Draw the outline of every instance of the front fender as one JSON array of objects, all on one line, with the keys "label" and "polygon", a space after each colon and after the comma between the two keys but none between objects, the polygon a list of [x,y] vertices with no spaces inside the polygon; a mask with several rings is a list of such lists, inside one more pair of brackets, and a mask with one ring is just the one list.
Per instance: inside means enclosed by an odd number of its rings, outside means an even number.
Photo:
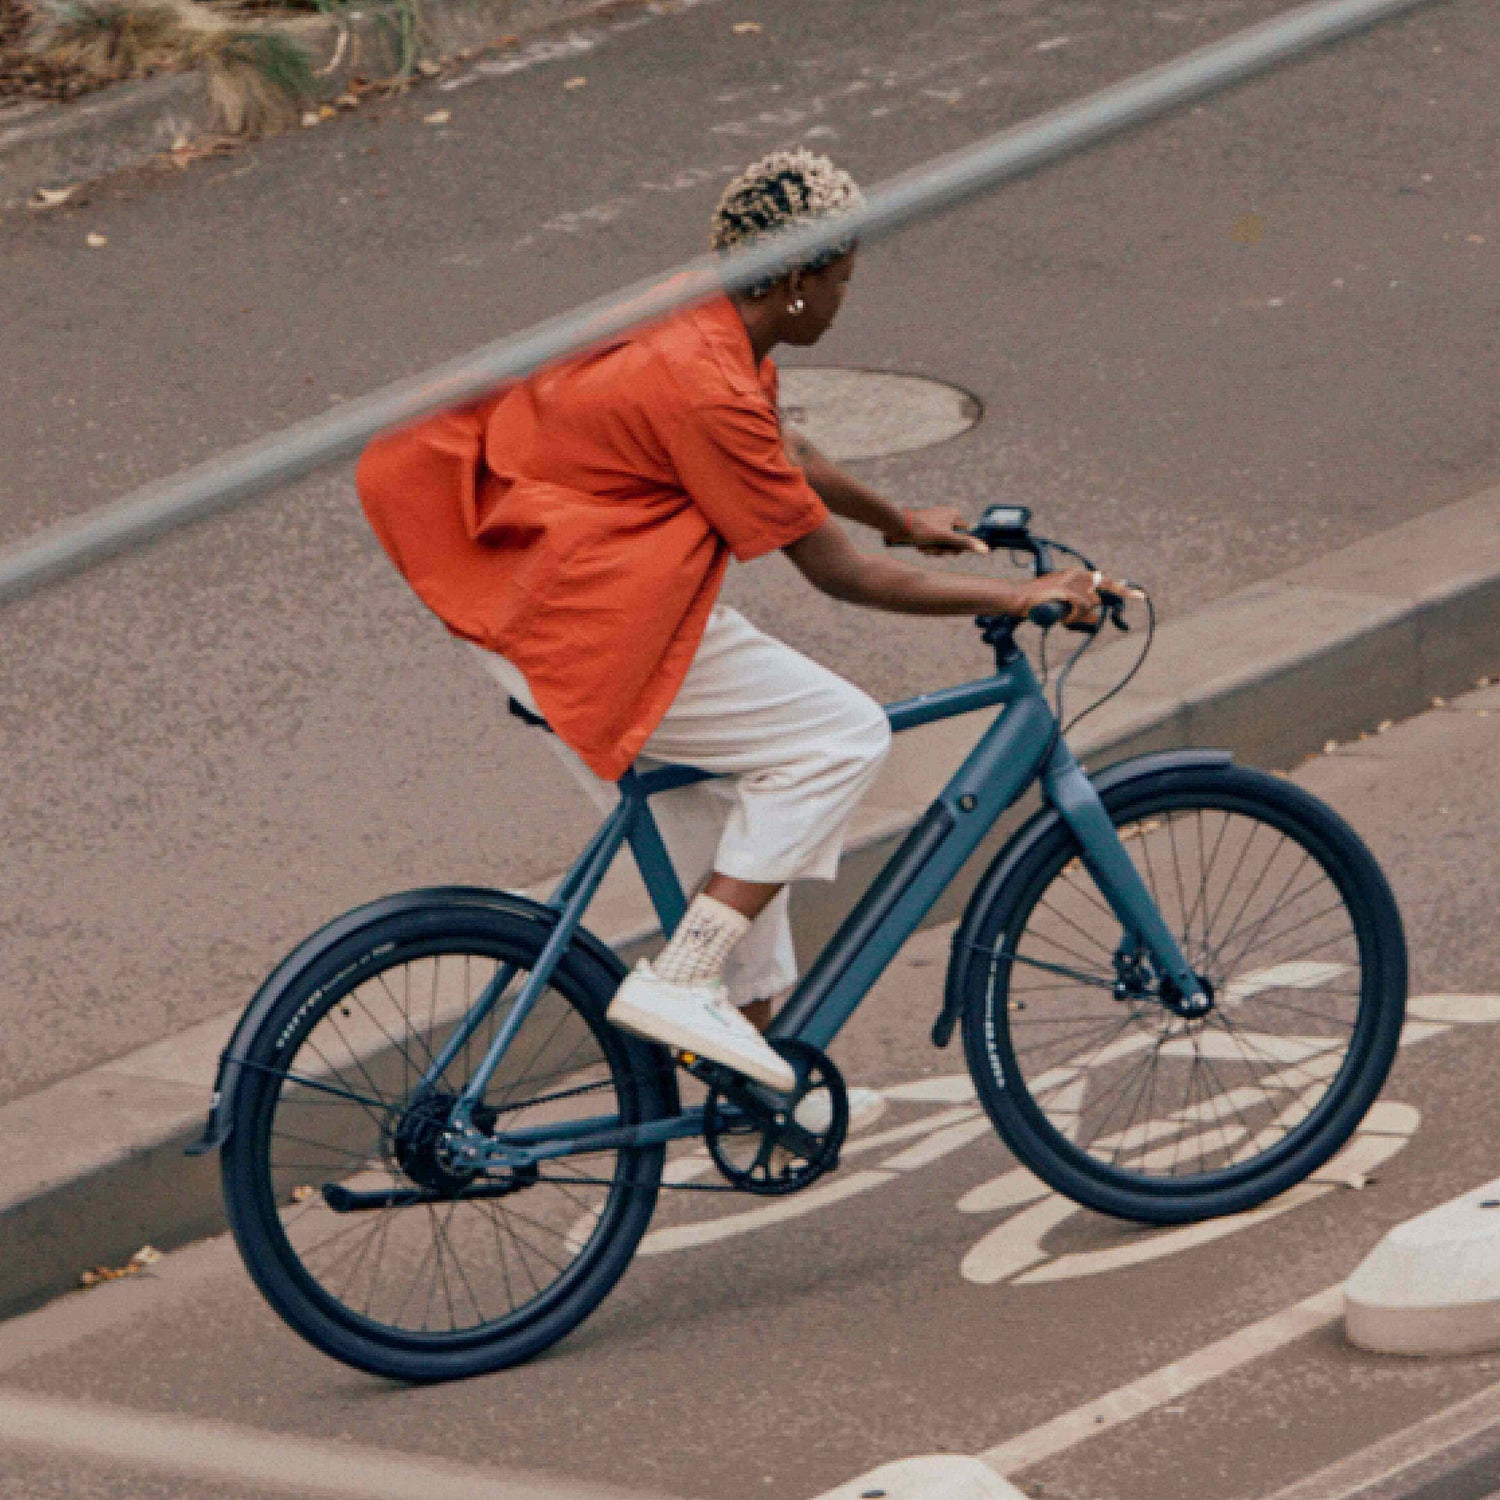
[{"label": "front fender", "polygon": [[[220,1058],[204,1134],[184,1151],[189,1156],[203,1155],[223,1145],[230,1136],[234,1096],[245,1070],[244,1064],[253,1039],[295,978],[322,955],[366,927],[400,913],[438,906],[479,906],[535,921],[545,931],[558,921],[558,910],[518,894],[482,888],[464,887],[441,887],[412,890],[380,898],[339,916],[301,942],[273,970],[250,1001]],[[623,977],[625,970],[617,955],[595,936],[580,927],[575,938],[605,967]]]},{"label": "front fender", "polygon": [[[964,988],[958,960],[960,952],[967,953],[982,915],[1038,843],[1045,839],[1062,820],[1056,808],[1046,805],[1033,815],[1001,849],[975,887],[953,939],[952,957],[948,966],[943,1008],[932,1029],[933,1045],[943,1048],[949,1043],[962,1009]],[[1091,783],[1101,797],[1132,782],[1181,770],[1197,770],[1232,766],[1234,760],[1230,751],[1215,749],[1184,749],[1150,753],[1124,760],[1088,776]]]}]

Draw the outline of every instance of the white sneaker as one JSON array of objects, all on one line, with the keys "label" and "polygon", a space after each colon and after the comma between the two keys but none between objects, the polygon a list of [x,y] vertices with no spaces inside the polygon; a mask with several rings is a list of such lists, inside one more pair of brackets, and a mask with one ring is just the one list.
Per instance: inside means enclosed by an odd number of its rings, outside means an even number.
[{"label": "white sneaker", "polygon": [[[884,1113],[887,1101],[884,1096],[875,1090],[863,1087],[852,1087],[847,1090],[849,1114],[847,1130],[852,1133],[865,1129]],[[821,1134],[829,1128],[832,1116],[830,1095],[821,1089],[807,1095],[797,1106],[794,1117],[797,1124],[814,1134]]]},{"label": "white sneaker", "polygon": [[647,960],[642,960],[621,985],[606,1012],[607,1019],[624,1031],[718,1062],[782,1093],[792,1090],[796,1083],[796,1073],[729,1001],[722,981],[679,983],[659,979]]}]

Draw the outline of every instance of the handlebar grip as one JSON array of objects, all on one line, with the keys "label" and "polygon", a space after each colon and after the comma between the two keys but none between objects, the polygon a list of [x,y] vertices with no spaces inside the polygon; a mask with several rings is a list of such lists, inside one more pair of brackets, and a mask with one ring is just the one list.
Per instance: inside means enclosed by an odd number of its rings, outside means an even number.
[{"label": "handlebar grip", "polygon": [[1051,628],[1065,619],[1069,612],[1067,605],[1057,601],[1053,601],[1035,606],[1029,611],[1027,616],[1031,623],[1043,629]]}]

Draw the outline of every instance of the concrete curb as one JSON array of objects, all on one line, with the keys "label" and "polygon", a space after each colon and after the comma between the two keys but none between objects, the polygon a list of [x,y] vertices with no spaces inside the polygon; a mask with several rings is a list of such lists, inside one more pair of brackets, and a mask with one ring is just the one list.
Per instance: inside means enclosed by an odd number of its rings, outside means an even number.
[{"label": "concrete curb", "polygon": [[[37,189],[87,181],[121,169],[146,164],[180,139],[212,135],[218,131],[202,74],[194,72],[114,85],[65,104],[25,105],[0,117],[0,209],[18,206],[32,197]],[[596,18],[629,0],[427,0],[421,11],[423,55],[438,61],[491,44],[508,35],[523,35],[549,27]],[[351,74],[383,78],[400,66],[391,34],[374,15],[355,11],[348,26],[320,17],[290,22],[283,28],[307,43],[329,97],[341,91]]]},{"label": "concrete curb", "polygon": [[1414,1356],[1475,1354],[1500,1348],[1500,1181],[1493,1181],[1396,1226],[1383,1237],[1345,1284],[1345,1330],[1351,1343],[1370,1352]]},{"label": "concrete curb", "polygon": [[[1286,769],[1332,740],[1346,741],[1388,719],[1406,717],[1500,669],[1500,491],[1498,487],[1419,518],[1269,582],[1244,589],[1160,630],[1153,656],[1131,687],[1087,720],[1071,739],[1090,765],[1186,744],[1223,745],[1248,764]],[[176,1245],[223,1227],[216,1166],[211,1159],[185,1160],[181,1148],[200,1131],[216,1060],[237,1016],[225,1015],[0,1108],[0,1138],[8,1142],[0,1178],[0,1314],[13,1312],[74,1286],[86,1266],[121,1263],[143,1243]],[[977,714],[903,734],[862,814],[836,882],[802,887],[794,900],[795,936],[805,957],[822,944],[988,722]],[[624,863],[613,872],[590,914],[592,928],[629,957],[651,938],[653,923],[636,875]],[[1075,673],[1072,701],[1080,706],[1119,679],[1139,649],[1134,636],[1099,647]],[[951,920],[1021,811],[1001,824],[928,920]]]},{"label": "concrete curb", "polygon": [[901,1500],[1027,1500],[1022,1492],[978,1458],[953,1455],[930,1455],[905,1459],[885,1465],[820,1496],[816,1500]]}]

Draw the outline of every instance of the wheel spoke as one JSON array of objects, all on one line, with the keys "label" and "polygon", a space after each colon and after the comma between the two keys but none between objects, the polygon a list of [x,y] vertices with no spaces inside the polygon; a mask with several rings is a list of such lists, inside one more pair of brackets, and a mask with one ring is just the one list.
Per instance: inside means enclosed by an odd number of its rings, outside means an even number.
[{"label": "wheel spoke", "polygon": [[[298,1272],[293,1287],[312,1313],[348,1320],[390,1353],[392,1366],[420,1372],[428,1350],[497,1348],[567,1299],[583,1277],[579,1262],[601,1265],[622,1224],[643,1233],[656,1181],[648,1147],[589,1152],[595,1177],[574,1182],[535,1172],[512,1183],[495,1173],[504,1197],[465,1196],[472,1172],[450,1158],[444,1144],[448,1114],[504,1022],[505,996],[470,1032],[439,1079],[431,1076],[441,1045],[504,964],[523,977],[536,953],[509,939],[424,936],[379,946],[379,962],[346,962],[347,983],[308,980],[301,1001],[288,990],[273,1068],[250,1064],[263,1101],[254,1129],[236,1124],[232,1141],[256,1137],[253,1200],[279,1260]],[[522,1024],[475,1119],[489,1132],[502,1117],[514,1127],[576,1129],[585,1119],[641,1120],[634,1099],[656,1099],[654,1075],[631,1078],[629,1045],[602,1020],[609,992],[584,991],[560,972]],[[334,1182],[362,1200],[351,1218],[348,1196],[328,1202],[319,1189]]]},{"label": "wheel spoke", "polygon": [[1144,797],[1117,823],[1144,885],[1191,963],[1212,987],[1215,1005],[1202,1021],[1181,1017],[1162,999],[1149,967],[1139,993],[1121,993],[1106,1005],[1097,991],[1116,988],[1112,962],[1098,978],[1089,952],[1110,954],[1120,925],[1087,883],[1076,848],[1063,840],[1034,858],[1054,861],[1047,872],[1017,873],[1016,884],[1032,892],[995,945],[1012,963],[995,965],[983,1005],[998,1041],[981,1049],[1003,1072],[1000,1090],[1022,1146],[1031,1138],[1034,1116],[1013,1106],[1026,1097],[1053,1125],[1021,1159],[1045,1176],[1050,1156],[1097,1181],[1140,1196],[1252,1189],[1261,1160],[1286,1160],[1285,1141],[1326,1129],[1329,1110],[1318,1107],[1333,1090],[1350,1088],[1344,1064],[1367,1018],[1366,945],[1347,899],[1318,850],[1282,797],[1259,776],[1255,796],[1224,798],[1173,789],[1146,810]]}]

